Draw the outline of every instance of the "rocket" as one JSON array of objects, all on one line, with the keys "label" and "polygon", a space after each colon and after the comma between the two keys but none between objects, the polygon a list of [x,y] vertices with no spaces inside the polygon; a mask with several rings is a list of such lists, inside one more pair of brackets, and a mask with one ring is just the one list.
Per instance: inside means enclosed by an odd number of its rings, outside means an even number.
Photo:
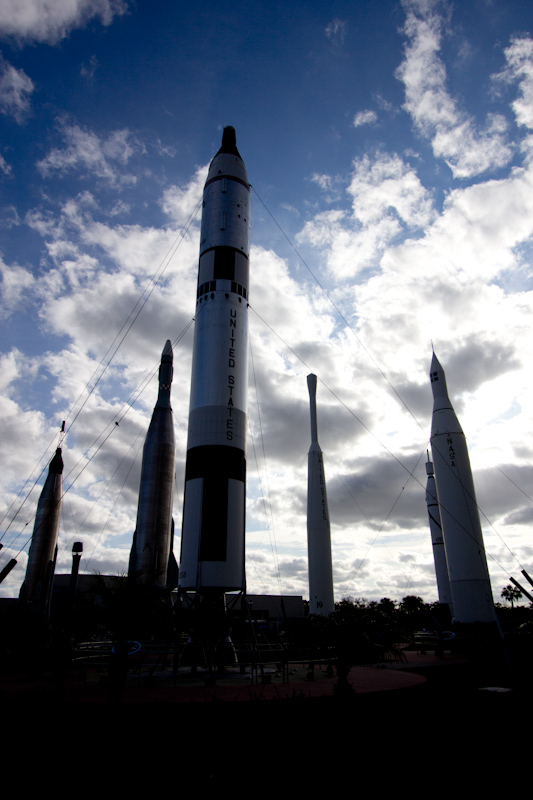
[{"label": "rocket", "polygon": [[444,371],[434,353],[430,370],[431,383],[434,401],[431,434],[431,443],[441,520],[455,623],[492,623],[496,621],[493,599],[473,479],[465,437],[449,398]]},{"label": "rocket", "polygon": [[143,583],[163,587],[176,585],[177,567],[173,553],[173,537],[174,529],[172,517],[175,467],[175,442],[173,416],[170,398],[173,375],[173,349],[168,339],[162,353],[159,371],[159,387],[158,396],[144,444],[136,526],[130,556],[128,575],[139,574]]},{"label": "rocket", "polygon": [[447,563],[443,537],[439,507],[438,503],[433,464],[430,460],[428,455],[428,460],[426,464],[427,483],[426,484],[426,500],[432,545],[439,600],[439,604],[445,604],[451,606],[451,597]]},{"label": "rocket", "polygon": [[250,188],[244,163],[237,149],[234,128],[225,126],[221,146],[210,165],[204,189],[195,322],[179,580],[180,590],[198,591],[203,594],[245,589],[244,547],[245,543],[245,482],[246,476],[248,312],[250,206]]},{"label": "rocket", "polygon": [[45,481],[38,503],[31,544],[29,552],[25,578],[20,590],[19,599],[24,602],[37,604],[46,615],[48,611],[51,594],[57,556],[57,544],[62,505],[62,482],[63,464],[61,448],[58,448],[50,463],[48,475]]},{"label": "rocket", "polygon": [[309,614],[329,615],[335,610],[334,601],[331,548],[330,523],[322,449],[318,442],[316,396],[317,376],[312,374],[307,376],[307,381],[310,399],[311,433],[311,444],[308,455],[308,488],[307,511],[309,589]]}]

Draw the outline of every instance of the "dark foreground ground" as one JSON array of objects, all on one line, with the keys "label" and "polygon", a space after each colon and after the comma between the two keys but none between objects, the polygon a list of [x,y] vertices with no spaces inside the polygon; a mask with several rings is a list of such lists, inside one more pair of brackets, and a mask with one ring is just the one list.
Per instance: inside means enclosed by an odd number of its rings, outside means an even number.
[{"label": "dark foreground ground", "polygon": [[179,798],[235,796],[332,796],[362,793],[379,797],[409,789],[432,796],[474,780],[491,790],[491,774],[519,774],[530,763],[522,751],[522,733],[530,715],[532,695],[526,678],[514,689],[508,676],[500,672],[498,681],[490,681],[498,673],[490,666],[447,653],[441,658],[407,651],[407,662],[353,668],[349,675],[350,690],[338,693],[336,677],[328,679],[326,671],[315,667],[314,680],[308,680],[309,670],[300,665],[291,667],[288,684],[272,670],[266,674],[270,684],[255,683],[235,670],[216,677],[216,686],[205,686],[206,674],[183,671],[175,683],[171,671],[154,672],[148,686],[143,677],[130,675],[120,697],[111,695],[107,674],[89,671],[81,681],[73,674],[61,697],[53,676],[3,678],[0,697],[4,752],[23,752],[24,780],[34,773],[33,758],[36,753],[46,766],[46,783],[68,775],[78,789],[125,794],[176,794]]},{"label": "dark foreground ground", "polygon": [[131,670],[121,688],[112,689],[107,665],[74,669],[62,684],[50,673],[3,676],[0,685],[0,699],[4,705],[63,706],[91,705],[136,706],[166,706],[177,703],[182,707],[178,713],[209,714],[211,710],[222,707],[248,705],[275,706],[278,712],[287,705],[353,706],[357,708],[435,702],[484,704],[510,708],[528,695],[528,685],[517,686],[511,673],[494,669],[491,665],[447,652],[442,657],[405,650],[405,660],[351,668],[348,679],[348,687],[339,687],[337,676],[329,677],[325,666],[316,666],[311,670],[308,665],[292,664],[285,675],[273,667],[265,667],[263,675],[246,670],[244,675],[236,668],[228,668],[210,678],[208,671],[199,669],[196,674],[182,667],[176,677],[170,665]]}]

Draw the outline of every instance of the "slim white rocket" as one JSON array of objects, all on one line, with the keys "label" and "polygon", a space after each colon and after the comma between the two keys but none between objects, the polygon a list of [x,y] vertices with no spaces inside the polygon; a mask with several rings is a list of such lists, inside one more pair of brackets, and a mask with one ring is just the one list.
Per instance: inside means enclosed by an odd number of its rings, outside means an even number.
[{"label": "slim white rocket", "polygon": [[237,149],[234,128],[225,127],[221,147],[211,162],[204,190],[190,403],[179,586],[183,590],[242,590],[245,586],[244,552],[245,538],[245,504],[247,405],[248,305],[250,206],[250,188],[244,163]]},{"label": "slim white rocket", "polygon": [[176,570],[172,547],[173,543],[173,526],[172,517],[175,464],[175,440],[172,409],[170,399],[173,376],[173,353],[171,343],[168,339],[162,353],[159,374],[159,391],[144,445],[139,494],[137,520],[129,562],[129,575],[138,574],[144,583],[162,587],[167,586],[169,560]]},{"label": "slim white rocket", "polygon": [[50,463],[48,475],[45,481],[38,503],[31,544],[29,552],[25,578],[20,590],[19,599],[24,602],[29,602],[37,604],[46,612],[50,599],[57,555],[57,544],[62,505],[62,477],[63,469],[62,450],[58,448]]},{"label": "slim white rocket", "polygon": [[309,613],[313,614],[328,615],[335,610],[333,584],[330,525],[323,457],[318,441],[316,396],[317,376],[312,374],[307,376],[307,381],[310,399],[311,437],[311,444],[308,455],[308,489],[307,512],[309,589]]},{"label": "slim white rocket", "polygon": [[453,617],[452,602],[450,588],[447,562],[441,523],[433,465],[429,458],[429,453],[426,465],[427,482],[426,485],[426,500],[432,545],[439,600],[439,604],[445,604],[449,605]]},{"label": "slim white rocket", "polygon": [[455,623],[491,623],[496,621],[493,598],[472,474],[465,437],[449,398],[444,371],[434,353],[430,373],[434,402],[431,433],[431,444],[443,535],[446,554]]}]

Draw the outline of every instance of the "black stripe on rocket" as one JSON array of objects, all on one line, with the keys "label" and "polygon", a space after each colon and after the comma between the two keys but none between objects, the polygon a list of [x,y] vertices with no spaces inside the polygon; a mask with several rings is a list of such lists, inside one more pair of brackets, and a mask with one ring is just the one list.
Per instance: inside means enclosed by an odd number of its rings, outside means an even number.
[{"label": "black stripe on rocket", "polygon": [[249,277],[249,266],[248,257],[240,251],[230,246],[216,246],[203,252],[200,259],[198,278],[197,299],[207,293],[221,288],[216,282],[221,280],[232,281],[231,291],[240,295],[247,299],[247,289]]},{"label": "black stripe on rocket", "polygon": [[193,448],[187,452],[186,474],[185,481],[202,478],[202,505],[201,520],[200,561],[225,561],[227,551],[229,481],[234,480],[245,483],[246,473],[246,460],[244,451],[220,445],[205,445]]}]

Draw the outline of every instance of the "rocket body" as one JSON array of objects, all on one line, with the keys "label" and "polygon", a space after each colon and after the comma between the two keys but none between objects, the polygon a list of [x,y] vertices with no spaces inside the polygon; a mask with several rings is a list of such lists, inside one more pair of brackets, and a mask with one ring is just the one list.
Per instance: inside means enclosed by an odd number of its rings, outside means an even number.
[{"label": "rocket body", "polygon": [[39,603],[44,609],[48,605],[53,581],[57,552],[57,544],[62,506],[62,484],[63,462],[60,447],[50,462],[48,475],[46,479],[38,502],[31,544],[29,552],[25,578],[20,590],[19,599],[24,602]]},{"label": "rocket body", "polygon": [[245,500],[247,413],[248,290],[249,268],[250,189],[245,167],[236,146],[234,129],[224,128],[222,146],[212,161],[204,188],[190,404],[179,585],[183,590],[244,590]]},{"label": "rocket body", "polygon": [[145,583],[162,587],[167,586],[167,573],[170,560],[174,559],[172,550],[173,538],[172,514],[175,467],[175,442],[173,416],[170,399],[173,370],[173,353],[171,343],[168,339],[163,350],[159,372],[159,389],[157,402],[154,408],[143,451],[136,529],[134,536],[130,558],[129,575],[139,574],[141,579]]},{"label": "rocket body", "polygon": [[491,623],[496,621],[491,587],[470,462],[465,437],[449,398],[444,372],[434,353],[430,373],[434,402],[431,435],[431,443],[440,513],[448,570],[455,623]]},{"label": "rocket body", "polygon": [[434,475],[434,470],[432,462],[428,460],[426,464],[427,481],[426,486],[426,500],[436,576],[439,600],[439,604],[448,604],[451,609],[452,604],[446,555],[438,502],[436,485]]},{"label": "rocket body", "polygon": [[323,456],[318,440],[317,425],[316,392],[317,379],[315,375],[309,375],[307,379],[310,401],[311,425],[311,444],[308,455],[308,490],[307,513],[309,592],[309,613],[313,614],[328,615],[335,610],[334,603],[331,546],[330,524]]}]

